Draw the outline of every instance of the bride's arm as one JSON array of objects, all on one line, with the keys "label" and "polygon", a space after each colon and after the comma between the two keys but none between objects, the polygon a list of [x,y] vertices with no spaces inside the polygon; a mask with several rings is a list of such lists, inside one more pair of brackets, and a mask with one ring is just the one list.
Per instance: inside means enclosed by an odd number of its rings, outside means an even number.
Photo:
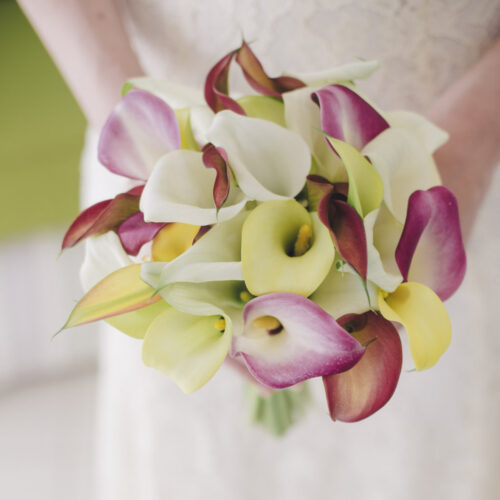
[{"label": "bride's arm", "polygon": [[500,161],[500,38],[473,67],[438,99],[428,114],[434,122],[450,133],[450,140],[436,152],[435,157],[444,182],[457,196],[460,208],[464,235],[467,238],[473,226],[474,220],[486,193],[495,167]]},{"label": "bride's arm", "polygon": [[119,90],[124,81],[131,77],[143,74],[138,60],[131,47],[117,8],[113,0],[18,0],[23,9],[40,36],[72,90],[90,123],[98,127],[102,124],[113,107],[120,97]]}]

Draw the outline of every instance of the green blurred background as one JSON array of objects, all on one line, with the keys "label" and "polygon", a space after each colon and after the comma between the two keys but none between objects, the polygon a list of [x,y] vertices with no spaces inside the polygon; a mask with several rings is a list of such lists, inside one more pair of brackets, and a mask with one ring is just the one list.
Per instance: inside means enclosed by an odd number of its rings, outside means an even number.
[{"label": "green blurred background", "polygon": [[54,64],[15,1],[11,0],[0,0],[0,235],[2,239],[37,229],[68,224],[78,211],[78,168],[85,130],[85,119],[73,97]]}]

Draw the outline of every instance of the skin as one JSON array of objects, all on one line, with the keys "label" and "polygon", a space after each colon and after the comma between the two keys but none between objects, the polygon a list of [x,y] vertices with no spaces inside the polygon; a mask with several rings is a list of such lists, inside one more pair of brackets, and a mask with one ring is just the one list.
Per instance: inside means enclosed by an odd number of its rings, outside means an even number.
[{"label": "skin", "polygon": [[[99,128],[121,96],[119,90],[126,79],[144,74],[138,59],[131,46],[114,0],[17,0],[31,22],[54,59],[92,126]],[[444,184],[456,194],[459,203],[464,237],[468,238],[495,168],[500,161],[500,100],[498,94],[500,78],[500,38],[486,52],[479,61],[445,91],[428,110],[427,115],[432,121],[450,133],[450,141],[436,152],[435,157]],[[228,363],[247,379],[256,382],[237,360],[228,358]],[[264,395],[269,390],[261,386]]]}]

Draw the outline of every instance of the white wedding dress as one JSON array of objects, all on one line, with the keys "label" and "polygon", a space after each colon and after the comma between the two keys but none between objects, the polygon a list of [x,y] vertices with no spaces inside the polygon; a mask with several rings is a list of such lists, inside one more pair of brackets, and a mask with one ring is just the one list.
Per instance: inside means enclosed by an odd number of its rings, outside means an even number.
[{"label": "white wedding dress", "polygon": [[[224,366],[210,383],[194,395],[186,396],[166,377],[141,365],[141,343],[102,325],[101,332],[98,457],[99,479],[97,498],[104,500],[166,500],[215,499],[219,500],[324,499],[496,499],[500,490],[500,337],[497,324],[500,240],[498,226],[500,175],[496,175],[468,248],[468,273],[462,289],[447,303],[452,320],[454,336],[450,349],[435,368],[423,373],[402,373],[398,389],[388,405],[366,421],[355,424],[331,423],[321,392],[321,382],[314,387],[319,396],[307,416],[282,439],[247,425],[242,407],[242,381]],[[500,3],[495,0],[213,0],[132,0],[122,4],[130,35],[147,73],[201,88],[205,74],[216,60],[240,43],[242,32],[270,74],[277,75],[284,69],[297,72],[330,68],[358,57],[379,59],[382,68],[367,81],[360,82],[360,88],[385,109],[425,110],[439,93],[470,66],[500,31]],[[88,205],[122,189],[121,181],[97,165],[95,145],[90,136],[83,167],[84,202]]]}]

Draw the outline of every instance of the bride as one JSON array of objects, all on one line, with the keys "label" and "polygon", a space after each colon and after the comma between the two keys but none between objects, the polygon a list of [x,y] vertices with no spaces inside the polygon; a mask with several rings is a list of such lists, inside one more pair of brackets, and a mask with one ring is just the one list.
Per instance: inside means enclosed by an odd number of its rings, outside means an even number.
[{"label": "bride", "polygon": [[359,87],[385,109],[405,108],[423,112],[452,135],[450,141],[435,154],[445,184],[457,194],[468,245],[468,274],[461,290],[447,304],[454,327],[452,346],[437,367],[428,373],[403,373],[398,391],[386,407],[366,421],[351,425],[330,422],[326,407],[318,403],[305,419],[280,440],[248,426],[242,417],[241,382],[226,366],[202,391],[187,397],[166,377],[142,366],[139,343],[102,325],[98,452],[98,498],[109,500],[221,499],[330,498],[349,499],[494,498],[499,488],[500,371],[497,367],[500,351],[500,337],[496,333],[499,272],[498,193],[500,178],[493,170],[500,158],[500,101],[497,88],[500,77],[500,7],[495,0],[377,0],[369,3],[358,0],[217,0],[201,2],[193,0],[67,0],[20,1],[48,47],[86,113],[91,126],[82,164],[83,201],[85,206],[124,190],[118,179],[97,164],[95,136],[118,98],[122,82],[142,73],[201,88],[204,75],[219,58],[240,43],[242,31],[272,76],[285,69],[296,72],[324,69],[359,57],[379,59],[382,68]]}]

